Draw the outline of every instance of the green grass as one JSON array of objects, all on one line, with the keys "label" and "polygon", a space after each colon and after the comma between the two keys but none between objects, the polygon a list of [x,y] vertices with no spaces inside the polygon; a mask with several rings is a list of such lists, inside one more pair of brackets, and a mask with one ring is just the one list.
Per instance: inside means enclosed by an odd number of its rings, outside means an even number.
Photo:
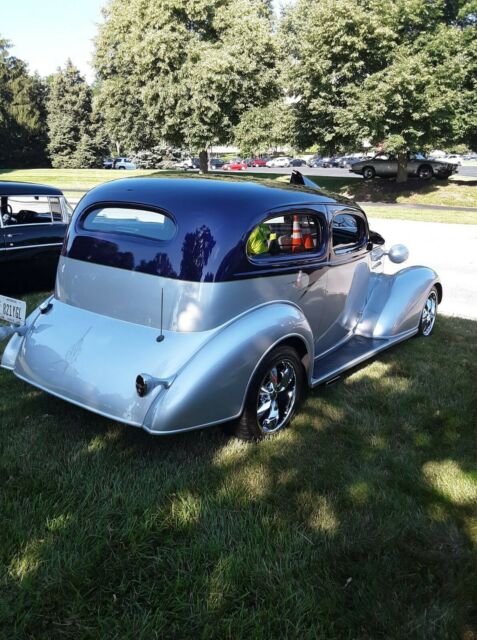
[{"label": "green grass", "polygon": [[467,224],[477,225],[477,211],[458,211],[450,209],[439,210],[433,209],[424,209],[399,207],[399,205],[391,207],[387,206],[367,206],[364,203],[363,207],[370,218],[397,219],[427,222]]},{"label": "green grass", "polygon": [[[469,321],[441,317],[431,339],[412,339],[348,375],[340,383],[311,393],[290,429],[258,445],[240,443],[216,429],[156,439],[141,431],[103,419],[38,391],[2,369],[0,376],[0,628],[4,638],[122,638],[208,638],[413,639],[475,638],[477,633],[477,501],[476,426],[477,324]],[[42,297],[28,298],[30,307]]]}]

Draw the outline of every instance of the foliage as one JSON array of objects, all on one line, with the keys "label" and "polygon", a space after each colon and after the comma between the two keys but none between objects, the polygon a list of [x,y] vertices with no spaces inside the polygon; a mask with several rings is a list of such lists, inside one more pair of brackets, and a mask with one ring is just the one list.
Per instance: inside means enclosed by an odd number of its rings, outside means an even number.
[{"label": "foliage", "polygon": [[25,63],[9,54],[9,43],[5,40],[0,40],[0,166],[8,167],[23,166],[43,166],[48,163],[46,152],[46,112],[45,108],[46,86],[38,76],[29,74]]},{"label": "foliage", "polygon": [[446,146],[461,142],[470,144],[477,129],[475,98],[477,71],[477,32],[467,3],[438,0],[401,0],[386,4],[378,0],[345,0],[337,4],[331,0],[301,0],[286,13],[280,36],[291,51],[285,76],[290,91],[296,98],[295,106],[296,138],[304,144],[327,145],[332,152],[368,139],[398,153],[403,167],[406,151],[424,149],[437,144]]},{"label": "foliage", "polygon": [[122,148],[130,150],[150,148],[164,140],[170,144],[183,146],[200,151],[215,143],[226,143],[231,139],[233,129],[244,112],[254,106],[266,104],[277,95],[277,78],[275,68],[275,54],[270,17],[270,3],[259,0],[167,0],[157,3],[146,0],[112,0],[105,10],[105,20],[97,37],[95,63],[99,78],[99,97],[109,134]]},{"label": "foliage", "polygon": [[98,165],[104,152],[105,142],[101,135],[101,119],[92,112],[92,91],[76,67],[68,60],[64,69],[60,69],[51,77],[48,104],[48,124],[49,142],[48,147],[53,167],[76,168],[91,168]]},{"label": "foliage", "polygon": [[290,140],[293,127],[293,118],[291,108],[281,99],[262,107],[255,107],[244,113],[239,123],[234,129],[234,142],[240,149],[242,156],[252,156],[269,152],[278,147],[288,144]]}]

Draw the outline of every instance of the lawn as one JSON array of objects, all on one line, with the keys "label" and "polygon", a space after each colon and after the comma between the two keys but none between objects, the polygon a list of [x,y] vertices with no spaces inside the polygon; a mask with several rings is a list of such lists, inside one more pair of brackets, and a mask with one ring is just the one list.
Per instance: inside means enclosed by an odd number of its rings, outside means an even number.
[{"label": "lawn", "polygon": [[[0,372],[0,567],[0,627],[4,638],[121,638],[225,638],[402,639],[477,638],[477,484],[476,423],[477,324],[470,321],[442,317],[430,339],[413,339],[349,374],[337,384],[311,393],[290,429],[258,445],[240,443],[216,429],[156,439],[139,430],[108,421],[33,389],[5,370]],[[29,307],[43,297],[28,296]]]},{"label": "lawn", "polygon": [[[349,177],[309,176],[318,184],[325,189],[345,195],[361,202],[383,202],[405,204],[445,205],[449,207],[477,207],[477,179],[455,176],[444,182],[434,180],[424,183],[411,179],[407,185],[397,185],[393,182],[384,180],[364,181],[360,179]],[[128,171],[57,169],[30,169],[26,170],[0,170],[0,179],[7,180],[28,181],[54,185],[66,191],[70,189],[88,189],[107,181],[127,177],[155,175],[159,177],[184,176],[184,171],[166,171],[156,172],[148,170]],[[244,179],[267,179],[287,181],[289,176],[269,172],[248,174],[236,172],[231,175]],[[220,171],[210,174],[216,176],[229,175]],[[198,176],[198,173],[189,173],[188,176]]]},{"label": "lawn", "polygon": [[374,205],[370,206],[369,203],[363,203],[362,205],[368,216],[383,219],[398,219],[425,222],[468,224],[477,225],[477,211],[466,211],[447,209],[440,210],[434,209],[404,208],[398,205],[394,206],[378,206]]}]

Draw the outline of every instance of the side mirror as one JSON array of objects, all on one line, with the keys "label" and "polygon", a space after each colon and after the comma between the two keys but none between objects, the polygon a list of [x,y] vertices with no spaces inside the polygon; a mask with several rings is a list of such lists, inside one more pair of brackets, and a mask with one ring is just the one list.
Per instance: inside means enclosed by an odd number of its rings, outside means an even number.
[{"label": "side mirror", "polygon": [[385,239],[378,233],[374,231],[370,230],[369,233],[369,238],[370,242],[374,245],[384,245],[385,243]]},{"label": "side mirror", "polygon": [[409,251],[406,245],[398,244],[391,247],[388,252],[388,256],[391,262],[398,264],[405,262],[409,257]]}]

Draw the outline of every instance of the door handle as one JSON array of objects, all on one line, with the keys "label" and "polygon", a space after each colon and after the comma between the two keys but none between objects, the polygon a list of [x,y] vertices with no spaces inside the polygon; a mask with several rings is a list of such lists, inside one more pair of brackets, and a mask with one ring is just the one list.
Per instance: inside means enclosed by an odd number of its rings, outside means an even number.
[{"label": "door handle", "polygon": [[6,237],[9,238],[13,238],[13,234],[7,234]]}]

